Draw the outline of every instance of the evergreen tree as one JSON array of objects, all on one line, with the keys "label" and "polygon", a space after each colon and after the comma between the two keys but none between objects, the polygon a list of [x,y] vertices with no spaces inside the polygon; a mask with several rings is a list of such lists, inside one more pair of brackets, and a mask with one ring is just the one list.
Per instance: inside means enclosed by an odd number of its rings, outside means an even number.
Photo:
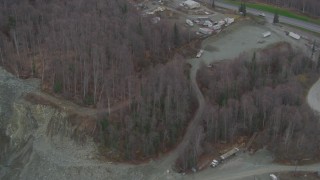
[{"label": "evergreen tree", "polygon": [[179,46],[180,43],[179,32],[178,28],[175,22],[174,27],[173,38],[173,42],[175,47]]},{"label": "evergreen tree", "polygon": [[143,29],[141,21],[139,21],[137,31],[139,35],[143,35]]},{"label": "evergreen tree", "polygon": [[9,16],[8,19],[8,27],[11,29],[15,29],[16,25],[16,20],[13,16]]},{"label": "evergreen tree", "polygon": [[273,23],[279,23],[279,15],[277,11],[276,11],[274,15]]},{"label": "evergreen tree", "polygon": [[212,0],[212,8],[215,8],[215,0]]},{"label": "evergreen tree", "polygon": [[239,12],[243,14],[245,17],[246,15],[246,4],[245,3],[241,3],[239,7]]},{"label": "evergreen tree", "polygon": [[241,3],[239,7],[239,12],[243,12],[243,3]]},{"label": "evergreen tree", "polygon": [[320,55],[319,53],[317,64],[317,69],[319,72],[320,68]]},{"label": "evergreen tree", "polygon": [[312,59],[316,49],[315,50],[316,46],[316,40],[314,40],[312,48],[311,56],[311,60]]},{"label": "evergreen tree", "polygon": [[246,12],[247,14],[246,9],[246,3],[244,3],[243,6],[242,10],[243,14],[243,16],[246,16]]}]

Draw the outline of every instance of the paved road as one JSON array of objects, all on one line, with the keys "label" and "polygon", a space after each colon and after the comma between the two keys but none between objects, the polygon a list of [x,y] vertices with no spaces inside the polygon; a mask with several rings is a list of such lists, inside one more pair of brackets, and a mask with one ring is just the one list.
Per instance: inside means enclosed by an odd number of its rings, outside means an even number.
[{"label": "paved road", "polygon": [[297,171],[302,172],[300,171],[307,172],[315,172],[319,171],[320,167],[320,164],[309,165],[303,166],[294,166],[278,165],[272,164],[270,165],[263,165],[259,167],[254,167],[251,169],[242,169],[244,170],[238,169],[234,169],[220,172],[220,171],[215,172],[217,173],[200,174],[202,173],[197,174],[193,177],[191,177],[195,179],[210,180],[228,180],[247,179],[254,179],[249,177],[251,177],[266,174],[284,172],[290,172]]},{"label": "paved road", "polygon": [[[279,17],[280,22],[292,25],[310,30],[315,32],[320,33],[320,25],[318,25],[311,23],[306,22],[290,18],[282,16]],[[248,8],[247,7],[247,12],[252,14],[257,15],[262,12],[266,15],[266,20],[267,18],[268,22],[273,22],[274,13],[264,12],[259,10]],[[228,9],[238,10],[238,6],[221,2],[220,1],[218,2],[217,0],[216,4],[217,6],[222,7]]]}]

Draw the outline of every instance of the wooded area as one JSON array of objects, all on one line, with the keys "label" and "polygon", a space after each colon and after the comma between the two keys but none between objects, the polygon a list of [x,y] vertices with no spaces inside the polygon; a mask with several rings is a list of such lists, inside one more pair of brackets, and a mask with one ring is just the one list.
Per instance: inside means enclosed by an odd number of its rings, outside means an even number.
[{"label": "wooded area", "polygon": [[171,149],[180,139],[183,136],[185,128],[192,116],[195,109],[197,109],[197,100],[193,95],[186,73],[188,73],[186,66],[183,70],[184,64],[179,58],[165,65],[160,65],[150,70],[155,71],[148,73],[142,83],[139,96],[133,100],[130,107],[119,112],[106,116],[101,122],[101,132],[99,140],[104,142],[104,148],[101,152],[106,154],[114,159],[119,158],[123,158],[129,160],[134,160],[149,157],[160,152],[165,152]]},{"label": "wooded area", "polygon": [[157,24],[152,24],[149,17],[142,18],[134,7],[125,0],[110,0],[106,1],[100,0],[89,1],[67,0],[52,1],[48,0],[0,0],[0,64],[8,69],[19,77],[37,77],[41,78],[43,90],[60,94],[65,97],[87,105],[96,105],[100,107],[105,107],[120,101],[131,99],[139,92],[141,71],[160,63],[165,63],[172,57],[174,48],[183,43],[183,34],[178,27],[163,19]]},{"label": "wooded area", "polygon": [[36,77],[40,78],[42,87],[45,91],[58,94],[83,105],[92,105],[98,108],[103,108],[107,109],[115,104],[123,102],[129,102],[127,107],[113,114],[101,114],[93,131],[96,136],[96,140],[101,143],[101,153],[116,160],[135,160],[157,155],[158,153],[167,151],[177,143],[193,113],[193,108],[196,109],[197,102],[194,98],[188,78],[189,70],[184,63],[184,59],[179,56],[173,57],[175,48],[185,43],[184,33],[177,25],[170,23],[164,18],[156,24],[152,24],[149,17],[142,17],[136,9],[125,0],[94,0],[90,1],[68,0],[0,0],[0,64],[21,78]]},{"label": "wooded area", "polygon": [[300,160],[304,158],[310,158],[319,157],[319,148],[320,134],[318,130],[320,126],[318,119],[305,101],[305,96],[312,83],[316,81],[319,76],[319,66],[308,58],[301,52],[294,51],[289,44],[281,43],[274,46],[262,50],[254,54],[252,60],[248,54],[243,54],[234,60],[218,63],[211,68],[204,66],[198,72],[197,80],[208,102],[205,112],[202,117],[202,122],[198,128],[198,132],[190,143],[189,149],[185,150],[177,161],[177,167],[183,171],[195,167],[200,156],[207,152],[215,151],[215,149],[205,149],[204,144],[212,144],[212,148],[218,143],[235,143],[239,136],[246,136],[250,137],[254,132],[261,132],[254,145],[261,147],[267,145],[270,150],[274,152],[277,160]]}]

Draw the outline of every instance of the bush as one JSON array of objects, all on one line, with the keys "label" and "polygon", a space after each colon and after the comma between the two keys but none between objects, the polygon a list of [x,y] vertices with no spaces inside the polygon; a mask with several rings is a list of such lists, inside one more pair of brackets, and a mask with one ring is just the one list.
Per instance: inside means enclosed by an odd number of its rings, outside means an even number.
[{"label": "bush", "polygon": [[93,105],[94,103],[94,99],[92,95],[86,95],[83,101],[85,105]]},{"label": "bush", "polygon": [[54,93],[61,93],[62,91],[62,82],[60,81],[55,81],[53,89],[54,91]]}]

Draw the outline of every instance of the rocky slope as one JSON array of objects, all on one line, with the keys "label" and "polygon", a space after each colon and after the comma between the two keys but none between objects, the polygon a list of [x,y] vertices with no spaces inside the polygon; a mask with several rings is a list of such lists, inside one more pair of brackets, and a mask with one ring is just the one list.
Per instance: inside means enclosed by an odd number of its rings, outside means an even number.
[{"label": "rocky slope", "polygon": [[62,180],[81,179],[164,179],[179,179],[183,178],[181,175],[167,171],[168,167],[167,158],[140,165],[135,165],[106,162],[100,160],[102,159],[97,152],[97,146],[89,136],[79,138],[79,131],[84,123],[74,123],[82,120],[84,118],[75,118],[73,110],[70,114],[69,108],[70,104],[64,104],[64,100],[59,102],[60,107],[58,109],[56,104],[36,103],[27,98],[31,94],[42,94],[39,90],[39,83],[37,79],[22,80],[17,78],[10,74],[0,67],[0,179],[12,180],[19,179],[28,179],[32,180],[41,179],[58,179]]},{"label": "rocky slope", "polygon": [[75,130],[69,122],[69,117],[67,113],[50,106],[35,104],[31,103],[24,98],[27,93],[38,91],[39,87],[37,80],[21,80],[13,76],[0,67],[0,179],[97,179],[105,179],[106,175],[110,179],[118,179],[124,176],[140,177],[139,173],[131,170],[130,166],[123,166],[115,168],[111,164],[99,162],[95,158],[96,147],[91,139],[87,138],[86,143],[80,144],[73,140],[73,135]]}]

